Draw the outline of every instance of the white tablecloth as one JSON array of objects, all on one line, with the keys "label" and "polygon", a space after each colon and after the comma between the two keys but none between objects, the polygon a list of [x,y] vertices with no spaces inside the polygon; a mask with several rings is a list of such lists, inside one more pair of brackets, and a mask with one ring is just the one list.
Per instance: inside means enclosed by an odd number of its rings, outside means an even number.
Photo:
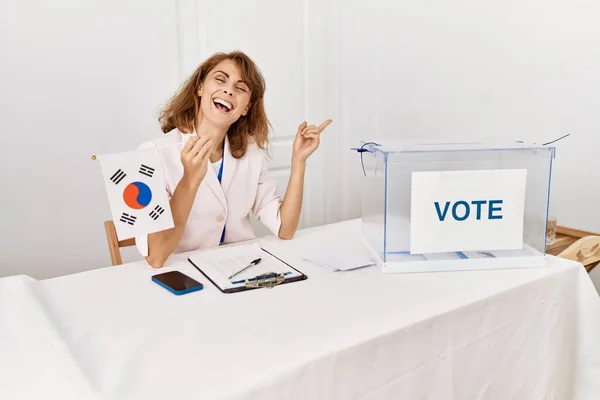
[{"label": "white tablecloth", "polygon": [[164,270],[177,269],[205,283],[202,291],[176,297],[149,280],[157,271],[138,262],[38,282],[23,276],[0,279],[0,399],[44,398],[73,399],[390,399],[524,399],[600,399],[600,300],[582,265],[550,257],[547,268],[465,272],[382,275],[375,266],[346,272],[330,273],[299,259],[297,252],[304,240],[314,240],[318,234],[345,240],[358,234],[358,220],[300,232],[296,240],[285,242],[269,239],[264,244],[308,275],[308,281],[234,294],[222,294],[186,261],[185,255],[175,256]]}]

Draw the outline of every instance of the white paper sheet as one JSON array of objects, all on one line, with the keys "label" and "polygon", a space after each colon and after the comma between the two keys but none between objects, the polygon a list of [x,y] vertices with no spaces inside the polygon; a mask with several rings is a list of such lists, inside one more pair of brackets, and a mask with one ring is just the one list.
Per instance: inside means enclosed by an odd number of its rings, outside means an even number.
[{"label": "white paper sheet", "polygon": [[352,234],[347,235],[343,232],[340,233],[334,237],[321,233],[317,233],[295,239],[294,244],[297,249],[297,253],[300,258],[311,262],[331,272],[346,271],[376,264],[363,244],[359,236]]},{"label": "white paper sheet", "polygon": [[425,171],[412,173],[411,206],[410,251],[417,254],[450,252],[455,251],[517,250],[523,248],[523,225],[527,169],[500,169],[494,170],[449,171]]},{"label": "white paper sheet", "polygon": [[478,251],[476,252],[464,252],[463,254],[469,259],[490,258],[496,258],[496,255],[492,252],[488,252]]},{"label": "white paper sheet", "polygon": [[332,272],[341,271],[345,271],[363,267],[375,264],[363,249],[359,249],[341,248],[337,248],[324,248],[314,249],[305,253],[303,258],[316,264]]},{"label": "white paper sheet", "polygon": [[455,260],[461,258],[460,253],[454,252],[450,252],[446,253],[440,253],[424,254],[425,259],[429,261],[446,260]]}]

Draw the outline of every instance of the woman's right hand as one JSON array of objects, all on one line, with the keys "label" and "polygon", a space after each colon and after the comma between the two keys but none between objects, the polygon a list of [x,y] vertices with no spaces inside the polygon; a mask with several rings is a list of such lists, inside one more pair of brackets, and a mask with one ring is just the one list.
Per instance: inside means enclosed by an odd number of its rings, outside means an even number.
[{"label": "woman's right hand", "polygon": [[208,159],[213,150],[214,143],[210,136],[202,136],[204,137],[192,136],[184,146],[181,153],[181,160],[183,165],[184,171],[182,179],[187,181],[190,185],[199,186],[206,174],[208,166]]}]

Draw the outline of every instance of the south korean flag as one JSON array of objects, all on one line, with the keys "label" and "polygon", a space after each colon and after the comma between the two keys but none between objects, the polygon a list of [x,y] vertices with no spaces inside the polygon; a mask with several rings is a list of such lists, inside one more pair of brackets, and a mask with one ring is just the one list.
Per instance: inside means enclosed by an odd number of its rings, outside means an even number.
[{"label": "south korean flag", "polygon": [[165,186],[165,180],[158,153],[155,148],[102,155],[98,157],[101,167],[113,219],[119,240],[145,235],[155,232],[169,229],[174,227],[169,201]]}]

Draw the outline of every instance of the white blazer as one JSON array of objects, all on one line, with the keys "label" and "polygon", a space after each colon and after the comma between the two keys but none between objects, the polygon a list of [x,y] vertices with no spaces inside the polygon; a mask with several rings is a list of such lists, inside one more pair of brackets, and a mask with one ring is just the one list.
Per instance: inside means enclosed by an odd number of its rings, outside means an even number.
[{"label": "white blazer", "polygon": [[[225,229],[224,244],[256,238],[250,223],[250,213],[264,224],[277,237],[281,223],[280,214],[281,199],[276,190],[275,180],[269,177],[267,165],[266,152],[258,147],[256,143],[250,141],[246,154],[240,159],[235,159],[231,154],[227,137],[224,144],[222,182],[218,182],[217,173],[208,160],[208,167],[206,175],[199,187],[181,239],[174,253],[196,250],[219,245],[224,227]],[[165,177],[165,186],[170,199],[183,175],[183,165],[181,161],[181,149],[193,134],[186,134],[175,129],[159,138],[143,143],[140,148],[156,147],[160,156]],[[136,246],[144,258],[148,255],[148,241],[145,235],[136,237]]]}]

